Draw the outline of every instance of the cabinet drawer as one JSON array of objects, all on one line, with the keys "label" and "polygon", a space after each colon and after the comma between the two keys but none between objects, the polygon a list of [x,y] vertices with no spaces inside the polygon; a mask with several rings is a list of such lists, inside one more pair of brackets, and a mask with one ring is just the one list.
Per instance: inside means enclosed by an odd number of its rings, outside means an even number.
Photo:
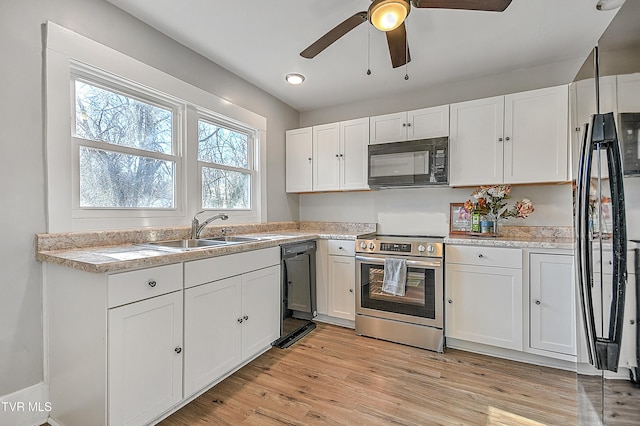
[{"label": "cabinet drawer", "polygon": [[457,246],[447,245],[445,258],[447,263],[465,264],[470,265],[489,266],[522,269],[522,253],[521,249],[491,247],[471,246]]},{"label": "cabinet drawer", "polygon": [[279,264],[280,262],[280,247],[273,247],[265,249],[250,251],[211,258],[185,262],[185,288],[187,288],[237,275]]},{"label": "cabinet drawer", "polygon": [[172,264],[139,270],[114,274],[108,276],[108,308],[114,307],[172,292],[182,288],[182,264]]},{"label": "cabinet drawer", "polygon": [[330,255],[334,255],[353,256],[355,255],[355,241],[345,240],[328,240],[328,251]]}]

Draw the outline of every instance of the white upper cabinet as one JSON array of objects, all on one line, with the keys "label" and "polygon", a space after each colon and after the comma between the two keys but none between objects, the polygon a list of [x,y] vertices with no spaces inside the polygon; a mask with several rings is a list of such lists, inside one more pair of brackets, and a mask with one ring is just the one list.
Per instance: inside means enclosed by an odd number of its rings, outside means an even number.
[{"label": "white upper cabinet", "polygon": [[480,184],[561,182],[568,180],[568,86],[559,86],[502,96],[459,103],[451,105],[450,136],[450,185],[455,186],[471,186]]},{"label": "white upper cabinet", "polygon": [[451,105],[450,138],[449,148],[450,154],[450,186],[465,186],[481,184],[498,184],[503,182],[503,146],[504,96],[470,101]]},{"label": "white upper cabinet", "polygon": [[621,75],[617,76],[617,90],[618,112],[622,113],[625,112],[640,112],[640,73],[634,73],[636,74]]},{"label": "white upper cabinet", "polygon": [[333,123],[313,127],[313,191],[325,191],[334,190],[339,188],[340,169],[340,128],[339,123]]},{"label": "white upper cabinet", "polygon": [[449,105],[442,105],[444,106],[433,107],[410,111],[376,116],[370,118],[370,144],[376,144],[410,140],[444,137],[449,135]]},{"label": "white upper cabinet", "polygon": [[[577,177],[580,149],[584,135],[584,124],[589,123],[591,115],[597,112],[595,88],[595,79],[587,79],[572,84],[571,89],[571,143],[572,148],[571,153],[572,157],[571,162],[572,179]],[[599,84],[600,112],[604,113],[609,112],[613,112],[617,120],[617,109],[616,76],[599,77]],[[606,167],[602,167],[601,170],[606,171]]]},{"label": "white upper cabinet", "polygon": [[369,132],[369,118],[358,119],[340,122],[340,176],[339,189],[344,190],[351,190],[368,189],[368,158]]},{"label": "white upper cabinet", "polygon": [[369,117],[286,131],[286,192],[334,191],[369,189],[367,182],[368,165],[367,148],[369,144]]},{"label": "white upper cabinet", "polygon": [[312,157],[313,153],[312,140],[312,127],[290,130],[286,132],[286,148],[285,152],[286,160],[286,192],[308,192],[312,191]]}]

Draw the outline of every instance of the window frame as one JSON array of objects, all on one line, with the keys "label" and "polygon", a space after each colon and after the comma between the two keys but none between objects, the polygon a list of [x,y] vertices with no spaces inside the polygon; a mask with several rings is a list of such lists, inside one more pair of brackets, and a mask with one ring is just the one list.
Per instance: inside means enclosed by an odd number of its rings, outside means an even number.
[{"label": "window frame", "polygon": [[[74,218],[119,217],[126,217],[173,216],[183,211],[185,194],[185,189],[183,173],[184,165],[183,147],[185,143],[183,127],[185,105],[177,100],[155,91],[149,90],[139,85],[91,68],[81,64],[72,64],[70,76],[71,104],[71,120],[72,178],[72,210]],[[173,199],[173,207],[165,208],[141,207],[93,207],[80,205],[80,176],[79,159],[80,147],[85,147],[135,156],[174,162]],[[96,141],[76,136],[76,101],[75,84],[76,80],[153,106],[170,110],[172,114],[172,127],[171,148],[172,154],[165,154],[160,152],[128,147],[103,141]]]},{"label": "window frame", "polygon": [[[197,159],[197,114],[203,113],[252,130],[255,136],[255,162],[258,166],[252,192],[256,200],[252,211],[228,211],[229,223],[251,223],[266,221],[266,140],[267,118],[178,78],[116,50],[47,20],[44,32],[44,125],[45,151],[44,155],[47,232],[64,232],[158,227],[162,228],[189,227],[193,216],[200,211],[201,200]],[[72,105],[75,101],[70,85],[72,71],[89,70],[100,76],[107,76],[109,81],[138,89],[142,92],[163,96],[183,106],[182,115],[178,120],[180,127],[178,131],[184,141],[181,146],[182,170],[177,172],[176,207],[182,208],[169,211],[132,209],[108,210],[101,208],[73,209],[72,116]]]},{"label": "window frame", "polygon": [[[248,168],[243,168],[205,161],[199,159],[199,136],[196,141],[196,155],[198,170],[198,176],[199,200],[200,210],[211,211],[223,211],[229,214],[237,213],[243,215],[254,212],[256,206],[259,201],[255,188],[259,178],[259,166],[258,157],[256,153],[259,149],[255,130],[231,122],[213,114],[198,110],[197,121],[198,128],[201,121],[211,125],[246,134],[248,138],[247,144],[247,162]],[[203,169],[206,168],[224,170],[248,174],[250,179],[249,186],[249,199],[250,207],[241,209],[229,208],[208,208],[203,205],[204,188],[202,179]]]}]

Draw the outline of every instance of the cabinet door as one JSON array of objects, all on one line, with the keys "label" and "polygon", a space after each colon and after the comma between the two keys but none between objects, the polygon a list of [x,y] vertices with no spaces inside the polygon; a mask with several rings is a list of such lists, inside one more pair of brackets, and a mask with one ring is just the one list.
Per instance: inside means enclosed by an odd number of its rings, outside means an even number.
[{"label": "cabinet door", "polygon": [[401,112],[371,117],[370,118],[370,144],[376,144],[403,141],[407,139],[407,112]]},{"label": "cabinet door", "polygon": [[530,348],[570,355],[576,355],[575,294],[573,256],[567,255],[541,254],[530,254],[530,301]]},{"label": "cabinet door", "polygon": [[449,136],[449,105],[442,106],[420,109],[407,112],[407,139],[410,140],[443,137]]},{"label": "cabinet door", "polygon": [[313,154],[312,145],[312,127],[286,131],[286,192],[308,192],[312,191],[312,181],[313,173],[312,158]]},{"label": "cabinet door", "polygon": [[568,85],[554,87],[514,94],[505,96],[504,153],[504,183],[516,184],[521,183],[556,182],[567,181],[568,177]]},{"label": "cabinet door", "polygon": [[183,304],[182,292],[179,291],[108,310],[108,372],[109,425],[138,425],[147,423],[182,399],[182,326]]},{"label": "cabinet door", "polygon": [[340,157],[340,149],[339,145],[340,139],[340,134],[339,123],[332,123],[313,127],[313,191],[339,190],[340,166],[341,162]]},{"label": "cabinet door", "polygon": [[[577,170],[584,129],[584,124],[589,122],[591,115],[596,114],[595,79],[586,79],[574,83],[571,88],[575,97],[570,103],[570,107],[573,123],[571,127],[572,143],[572,177],[577,178]],[[600,96],[600,112],[613,112],[617,120],[616,76],[605,76],[599,78]],[[601,169],[606,171],[606,167],[601,167]],[[592,172],[593,174],[595,170],[595,163]]]},{"label": "cabinet door", "polygon": [[450,105],[450,186],[474,186],[480,184],[498,184],[503,182],[503,138],[504,96],[496,97],[454,104]]},{"label": "cabinet door", "polygon": [[368,189],[368,152],[367,148],[369,144],[369,118],[363,118],[340,123],[340,189],[346,190],[363,189]]},{"label": "cabinet door", "polygon": [[618,112],[636,112],[640,111],[640,73],[634,73],[636,74],[621,75],[617,76],[617,92]]},{"label": "cabinet door", "polygon": [[328,263],[328,312],[329,316],[351,320],[355,320],[355,258],[350,256],[340,256],[330,255]]},{"label": "cabinet door", "polygon": [[448,337],[522,351],[522,269],[517,269],[451,264],[446,264],[446,272],[445,335]]},{"label": "cabinet door", "polygon": [[280,266],[273,266],[268,268],[255,271],[242,275],[242,307],[241,311],[242,319],[242,357],[243,361],[250,358],[267,347],[279,337],[280,297]]},{"label": "cabinet door", "polygon": [[184,329],[185,337],[184,374],[185,396],[189,396],[216,380],[241,363],[241,324],[237,320],[241,317],[240,308],[240,303],[241,276],[235,276],[230,278],[190,288],[185,291],[185,322]]}]

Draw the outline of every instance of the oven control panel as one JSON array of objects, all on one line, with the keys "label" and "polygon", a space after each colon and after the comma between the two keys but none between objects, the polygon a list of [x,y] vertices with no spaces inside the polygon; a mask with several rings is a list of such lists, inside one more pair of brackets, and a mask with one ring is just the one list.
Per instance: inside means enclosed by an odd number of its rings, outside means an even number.
[{"label": "oven control panel", "polygon": [[399,255],[426,257],[443,257],[443,241],[436,238],[421,238],[401,237],[404,239],[388,238],[378,236],[377,238],[365,239],[358,239],[356,242],[356,252],[363,253],[395,254]]}]

